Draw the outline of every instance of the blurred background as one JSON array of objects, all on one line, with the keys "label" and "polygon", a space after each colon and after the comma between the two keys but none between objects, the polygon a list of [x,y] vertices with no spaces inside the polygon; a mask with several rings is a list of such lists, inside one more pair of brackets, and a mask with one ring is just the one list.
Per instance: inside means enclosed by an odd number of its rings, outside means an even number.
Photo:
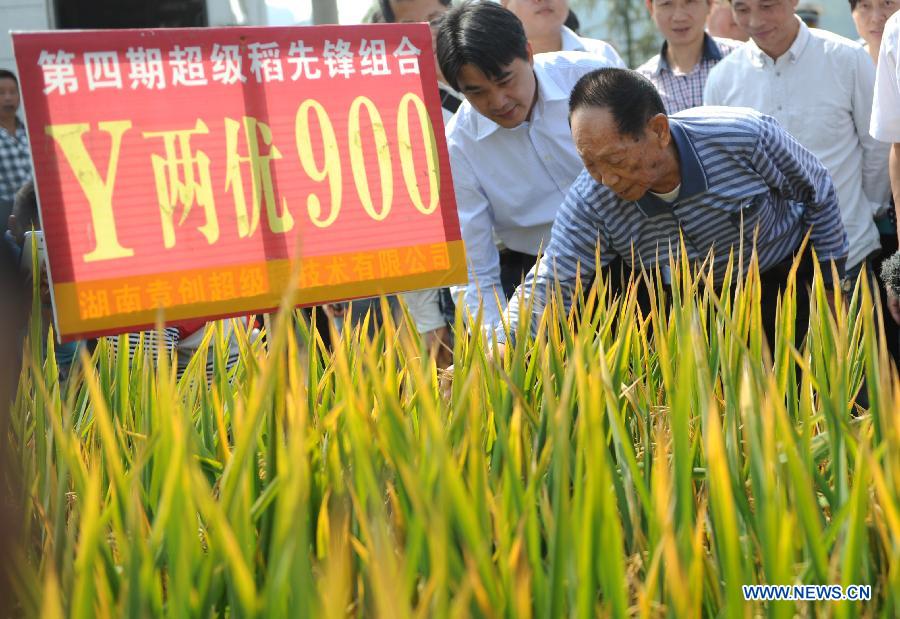
[{"label": "blurred background", "polygon": [[[371,11],[375,0],[90,0],[0,0],[0,22],[6,30],[31,30],[248,25],[308,25],[318,23],[356,24],[364,21]],[[648,17],[645,0],[570,0],[571,9],[578,15],[581,35],[608,41],[614,45],[628,65],[634,67],[657,52],[661,42]],[[857,37],[846,0],[816,0],[813,4],[801,3],[800,10],[817,11],[820,27],[853,39]],[[0,67],[14,67],[10,36],[5,35],[0,38]]]}]

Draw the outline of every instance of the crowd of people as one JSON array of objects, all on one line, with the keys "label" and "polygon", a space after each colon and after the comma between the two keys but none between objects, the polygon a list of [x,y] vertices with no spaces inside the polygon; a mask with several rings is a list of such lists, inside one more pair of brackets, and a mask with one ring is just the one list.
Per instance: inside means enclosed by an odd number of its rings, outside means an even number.
[{"label": "crowd of people", "polygon": [[[897,248],[897,225],[892,202],[900,193],[900,0],[850,0],[849,8],[861,38],[858,42],[809,26],[798,17],[796,0],[647,0],[649,14],[664,40],[658,53],[630,71],[611,44],[581,36],[566,0],[484,0],[451,6],[451,0],[379,0],[373,22],[428,22],[432,27],[444,124],[461,231],[467,255],[469,284],[455,289],[414,291],[401,295],[417,328],[442,367],[450,364],[453,306],[457,303],[505,342],[504,317],[515,335],[525,307],[543,308],[548,283],[560,284],[564,302],[571,303],[577,276],[588,282],[599,269],[628,271],[659,267],[665,279],[671,252],[680,252],[680,238],[690,260],[702,261],[712,251],[716,268],[725,264],[732,251],[756,252],[763,281],[762,314],[768,336],[773,337],[778,292],[807,233],[828,284],[848,291],[861,272],[871,277]],[[13,209],[13,197],[29,176],[26,133],[17,117],[18,85],[12,72],[0,72],[0,205]],[[886,321],[886,344],[896,360],[900,346],[900,300],[878,285],[892,319]],[[340,330],[377,306],[361,302],[325,306],[325,312]],[[800,276],[809,278],[814,268],[809,251],[801,264]],[[14,233],[22,217],[11,216],[9,228]],[[22,244],[10,233],[9,245]]]}]

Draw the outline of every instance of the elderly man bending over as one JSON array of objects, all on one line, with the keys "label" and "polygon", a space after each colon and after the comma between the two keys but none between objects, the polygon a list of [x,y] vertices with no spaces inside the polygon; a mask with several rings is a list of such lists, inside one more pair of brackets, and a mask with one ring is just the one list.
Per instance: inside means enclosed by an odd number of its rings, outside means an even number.
[{"label": "elderly man bending over", "polygon": [[[807,231],[829,281],[832,260],[842,277],[848,246],[832,181],[825,167],[771,118],[748,109],[703,107],[668,116],[658,93],[647,79],[632,71],[606,68],[588,73],[577,82],[569,100],[570,120],[575,146],[586,167],[573,184],[557,216],[543,261],[529,273],[523,287],[511,300],[506,311],[513,333],[521,320],[520,291],[527,301],[534,282],[535,312],[543,310],[547,286],[558,276],[568,308],[579,262],[586,282],[596,270],[595,249],[599,243],[601,269],[619,258],[629,268],[668,266],[670,250],[678,253],[682,234],[690,262],[702,261],[712,248],[718,281],[730,252],[744,251],[742,264],[747,267],[756,234],[756,249],[763,280],[763,317],[769,337],[773,335],[776,291],[784,282],[790,264]],[[498,339],[502,342],[506,335],[498,328]]]}]

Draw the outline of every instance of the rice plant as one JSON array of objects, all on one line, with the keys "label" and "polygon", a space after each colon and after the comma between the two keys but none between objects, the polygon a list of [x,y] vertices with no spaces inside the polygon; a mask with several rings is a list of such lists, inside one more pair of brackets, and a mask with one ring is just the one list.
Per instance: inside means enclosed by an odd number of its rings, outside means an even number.
[{"label": "rice plant", "polygon": [[[753,266],[745,279],[730,268],[724,284],[714,285],[710,271],[672,263],[673,286],[667,290],[649,273],[650,310],[637,304],[637,279],[616,295],[602,276],[571,312],[562,311],[557,293],[532,326],[497,356],[474,318],[457,313],[453,382],[448,387],[407,322],[388,319],[372,339],[365,325],[347,332],[329,352],[298,312],[282,309],[264,343],[239,331],[241,362],[228,370],[222,329],[213,329],[185,374],[178,376],[170,359],[116,356],[105,341],[61,384],[50,344],[42,351],[39,325],[33,326],[11,418],[22,506],[19,553],[3,562],[17,589],[10,614],[47,617],[798,617],[894,617],[900,615],[900,419],[897,377],[878,334],[882,317],[864,278],[849,297],[830,304],[819,273],[815,276],[809,332],[795,348],[795,282],[788,281],[771,350],[761,335],[758,274]],[[870,585],[870,601],[746,602],[742,584]],[[214,374],[206,377],[207,356],[213,356]],[[863,389],[869,406],[856,405]]]}]

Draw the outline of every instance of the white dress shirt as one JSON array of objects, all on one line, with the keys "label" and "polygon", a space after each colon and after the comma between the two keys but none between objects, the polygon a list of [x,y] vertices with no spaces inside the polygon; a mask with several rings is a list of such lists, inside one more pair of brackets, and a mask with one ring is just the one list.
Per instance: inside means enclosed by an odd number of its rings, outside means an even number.
[{"label": "white dress shirt", "polygon": [[[465,101],[447,126],[447,141],[462,236],[467,254],[469,283],[465,290],[465,302],[472,315],[476,316],[482,297],[484,302],[484,323],[486,327],[496,325],[506,302],[500,283],[499,255],[494,236],[509,249],[534,255],[549,241],[551,226],[571,184],[582,170],[583,164],[574,146],[568,122],[568,97],[577,80],[590,71],[607,66],[609,63],[589,54],[576,52],[555,52],[533,56],[538,93],[530,120],[512,129],[504,129],[478,112]],[[502,306],[495,302],[495,290]]]},{"label": "white dress shirt", "polygon": [[591,54],[607,62],[609,67],[627,68],[623,61],[613,46],[606,42],[601,40],[582,37],[566,26],[561,26],[561,36],[562,44],[561,51],[579,51]]},{"label": "white dress shirt", "polygon": [[804,146],[820,159],[831,174],[837,191],[842,218],[849,242],[848,269],[857,265],[880,246],[878,231],[873,218],[890,197],[887,170],[888,148],[868,135],[876,71],[870,57],[858,43],[824,30],[810,29],[798,18],[800,29],[794,42],[787,52],[774,61],[751,40],[727,56],[710,72],[704,93],[704,104],[750,107],[773,117]]},{"label": "white dress shirt", "polygon": [[871,128],[871,135],[882,142],[893,143],[900,143],[900,12],[896,12],[888,21],[884,29],[879,56]]}]

